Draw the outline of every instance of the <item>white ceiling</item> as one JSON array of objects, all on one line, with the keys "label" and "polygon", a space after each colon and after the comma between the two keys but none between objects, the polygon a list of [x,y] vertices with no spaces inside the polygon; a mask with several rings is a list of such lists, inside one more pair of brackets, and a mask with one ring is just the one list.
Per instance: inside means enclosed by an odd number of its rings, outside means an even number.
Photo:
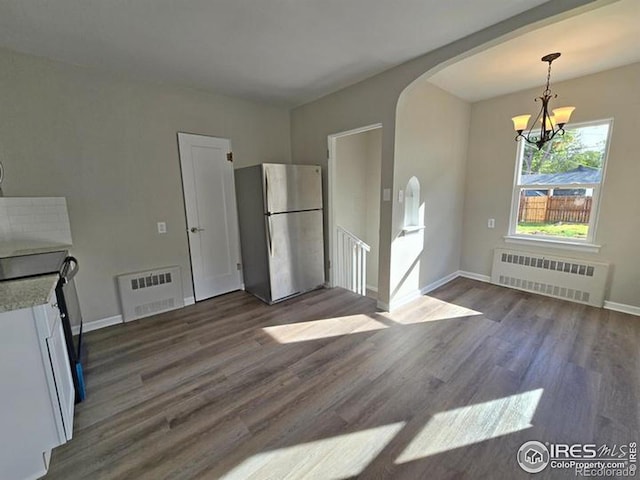
[{"label": "white ceiling", "polygon": [[640,0],[621,0],[608,5],[528,33],[456,63],[429,77],[428,81],[457,96],[472,102],[543,85],[546,81],[547,65],[539,60],[544,54],[561,51],[562,56],[553,62],[551,82],[555,82],[575,78],[640,61]]},{"label": "white ceiling", "polygon": [[543,3],[544,0],[194,0],[1,0],[0,5],[0,45],[10,49],[77,64],[88,65],[167,83],[211,90],[216,92],[270,102],[294,105],[319,97],[365,78]]}]

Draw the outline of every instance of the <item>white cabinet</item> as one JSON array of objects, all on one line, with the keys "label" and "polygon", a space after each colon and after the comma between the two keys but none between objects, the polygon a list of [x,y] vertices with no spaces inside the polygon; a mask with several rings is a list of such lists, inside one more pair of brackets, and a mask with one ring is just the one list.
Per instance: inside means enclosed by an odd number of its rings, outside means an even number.
[{"label": "white cabinet", "polygon": [[34,479],[45,475],[51,450],[71,438],[75,396],[62,325],[57,309],[50,305],[40,305],[35,307],[0,313],[0,383],[1,387],[0,414],[0,478],[10,480]]},{"label": "white cabinet", "polygon": [[46,339],[46,345],[51,367],[51,372],[54,382],[54,389],[50,389],[51,394],[55,391],[55,396],[51,395],[53,404],[59,404],[60,408],[60,420],[63,428],[58,430],[60,438],[63,442],[72,438],[73,424],[73,416],[75,400],[75,392],[69,364],[68,356],[63,329],[59,320],[53,330],[51,337]]}]

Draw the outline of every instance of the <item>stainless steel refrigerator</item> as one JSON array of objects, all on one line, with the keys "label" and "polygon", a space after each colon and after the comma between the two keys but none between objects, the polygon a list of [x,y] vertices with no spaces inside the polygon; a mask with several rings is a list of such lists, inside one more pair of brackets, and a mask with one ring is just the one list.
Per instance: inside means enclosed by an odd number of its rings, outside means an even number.
[{"label": "stainless steel refrigerator", "polygon": [[236,191],[245,289],[264,301],[270,304],[324,285],[324,253],[321,167],[312,165],[262,164],[235,170]]}]

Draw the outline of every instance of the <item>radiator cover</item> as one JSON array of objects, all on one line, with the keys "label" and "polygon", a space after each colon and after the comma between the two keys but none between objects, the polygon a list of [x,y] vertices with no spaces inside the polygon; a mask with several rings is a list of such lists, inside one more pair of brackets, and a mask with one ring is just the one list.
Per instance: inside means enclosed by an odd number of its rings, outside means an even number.
[{"label": "radiator cover", "polygon": [[124,321],[128,321],[183,307],[184,303],[181,272],[179,266],[172,266],[151,270],[121,275],[117,277]]},{"label": "radiator cover", "polygon": [[606,284],[608,276],[609,264],[601,262],[555,256],[523,251],[502,249],[495,249],[492,269],[491,282],[495,284],[508,287],[599,307],[603,307]]}]

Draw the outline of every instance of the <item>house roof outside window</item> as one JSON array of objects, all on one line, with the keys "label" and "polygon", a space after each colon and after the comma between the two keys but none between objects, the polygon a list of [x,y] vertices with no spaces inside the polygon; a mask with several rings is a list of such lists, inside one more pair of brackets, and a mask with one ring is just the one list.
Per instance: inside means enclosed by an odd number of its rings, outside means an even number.
[{"label": "house roof outside window", "polygon": [[560,185],[583,184],[596,184],[601,182],[602,170],[597,168],[588,167],[580,165],[576,168],[567,172],[555,173],[531,174],[521,176],[521,185]]}]

